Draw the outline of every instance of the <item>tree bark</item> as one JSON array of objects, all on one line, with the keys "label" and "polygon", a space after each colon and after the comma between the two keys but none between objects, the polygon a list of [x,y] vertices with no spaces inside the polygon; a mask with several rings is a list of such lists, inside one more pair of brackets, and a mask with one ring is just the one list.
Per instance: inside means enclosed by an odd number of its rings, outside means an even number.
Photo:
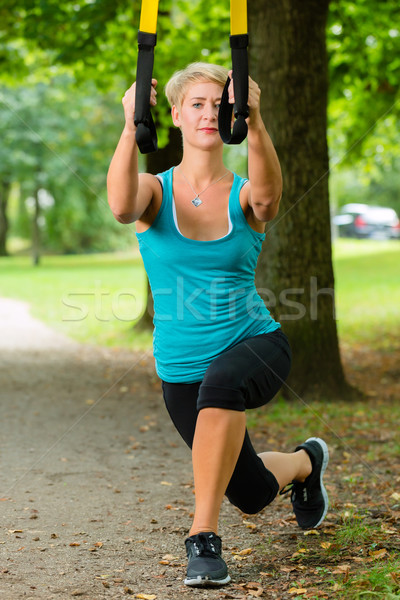
[{"label": "tree bark", "polygon": [[8,201],[11,185],[10,181],[6,180],[2,180],[0,184],[0,256],[8,256],[7,247],[7,238],[9,226],[7,214],[7,207]]},{"label": "tree bark", "polygon": [[[146,172],[154,174],[160,173],[179,163],[182,157],[182,139],[180,130],[174,127],[170,127],[168,144],[163,148],[153,153],[146,155]],[[153,328],[153,321],[154,311],[153,300],[150,285],[147,278],[147,295],[146,308],[139,321],[135,324],[135,328],[142,330],[149,330]]]},{"label": "tree bark", "polygon": [[251,0],[249,8],[250,52],[250,72],[261,88],[261,110],[268,130],[273,140],[282,166],[284,189],[279,215],[267,226],[267,238],[258,264],[256,282],[273,314],[289,337],[293,352],[293,364],[291,374],[283,390],[284,395],[313,395],[342,397],[351,391],[345,380],[340,357],[335,316],[334,277],[332,263],[328,179],[329,163],[327,141],[327,106],[328,72],[325,31],[329,0]]}]

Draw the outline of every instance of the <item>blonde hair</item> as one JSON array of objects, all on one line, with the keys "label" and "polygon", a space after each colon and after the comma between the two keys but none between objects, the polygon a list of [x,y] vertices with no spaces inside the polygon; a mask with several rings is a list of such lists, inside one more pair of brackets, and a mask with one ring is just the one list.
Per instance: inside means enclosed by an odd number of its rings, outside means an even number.
[{"label": "blonde hair", "polygon": [[171,106],[175,105],[180,110],[187,88],[191,84],[203,81],[220,84],[223,88],[228,76],[228,69],[218,65],[201,62],[196,62],[190,64],[183,69],[175,72],[169,80],[165,87],[165,92],[168,100]]}]

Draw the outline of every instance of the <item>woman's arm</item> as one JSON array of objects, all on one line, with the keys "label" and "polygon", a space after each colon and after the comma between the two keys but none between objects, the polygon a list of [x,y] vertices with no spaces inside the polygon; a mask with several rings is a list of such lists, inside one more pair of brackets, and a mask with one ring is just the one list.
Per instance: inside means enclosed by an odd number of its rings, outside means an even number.
[{"label": "woman's arm", "polygon": [[[125,125],[110,165],[107,177],[108,202],[115,218],[122,223],[130,223],[140,218],[152,202],[154,187],[153,176],[138,173],[138,151],[135,138],[136,128],[134,121],[135,83],[126,92],[122,101],[125,115]],[[153,78],[150,105],[156,105],[156,93],[155,88],[157,81]]]},{"label": "woman's arm", "polygon": [[260,112],[260,98],[261,92],[259,86],[249,77],[249,98],[248,103],[249,107],[248,130],[248,172],[250,185],[248,200],[249,205],[252,209],[256,219],[263,222],[272,220],[278,213],[280,200],[282,193],[282,175],[278,158],[270,137],[263,122]]}]

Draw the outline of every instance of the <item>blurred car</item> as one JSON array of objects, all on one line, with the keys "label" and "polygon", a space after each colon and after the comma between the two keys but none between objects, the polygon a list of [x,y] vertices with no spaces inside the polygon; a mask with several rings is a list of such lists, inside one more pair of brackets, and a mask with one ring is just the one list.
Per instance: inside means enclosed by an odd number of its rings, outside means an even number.
[{"label": "blurred car", "polygon": [[394,209],[384,207],[353,203],[342,206],[340,213],[333,217],[332,221],[333,226],[337,228],[339,236],[344,237],[381,239],[400,239],[400,221]]}]

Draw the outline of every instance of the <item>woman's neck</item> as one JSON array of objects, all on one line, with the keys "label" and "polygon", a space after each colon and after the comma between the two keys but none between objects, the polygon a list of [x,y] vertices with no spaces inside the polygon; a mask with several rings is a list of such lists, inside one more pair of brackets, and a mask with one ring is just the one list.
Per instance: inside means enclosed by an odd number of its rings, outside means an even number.
[{"label": "woman's neck", "polygon": [[184,173],[186,177],[190,178],[192,184],[205,182],[212,181],[223,175],[227,170],[223,161],[222,151],[215,152],[203,151],[197,149],[189,150],[185,150],[182,160],[179,166],[179,170]]}]

